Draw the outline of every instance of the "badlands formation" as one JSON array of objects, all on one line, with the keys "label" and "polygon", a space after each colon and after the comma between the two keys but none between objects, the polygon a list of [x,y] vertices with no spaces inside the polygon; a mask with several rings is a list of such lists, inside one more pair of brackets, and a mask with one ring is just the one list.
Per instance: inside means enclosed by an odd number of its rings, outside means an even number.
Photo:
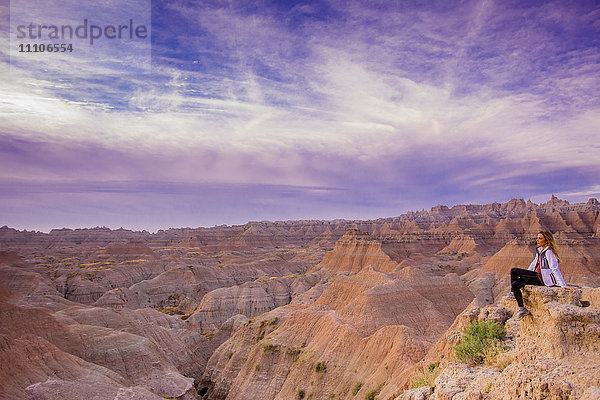
[{"label": "badlands formation", "polygon": [[[210,399],[214,400],[375,399],[600,399],[600,203],[594,199],[575,205],[554,197],[542,205],[515,199],[503,204],[442,206],[397,217],[366,221],[311,221],[251,222],[245,225],[173,229],[152,233],[102,228],[54,230],[47,234],[0,227],[0,399]],[[555,231],[565,280],[579,288],[573,291],[557,288],[527,287],[524,298],[533,315],[517,322],[513,317],[516,305],[505,297],[510,267],[527,267],[533,256],[535,234],[542,229]],[[504,349],[495,362],[475,366],[458,363],[454,350],[465,327],[474,321],[489,320],[506,325]],[[429,372],[433,377],[421,386],[415,382]]]}]

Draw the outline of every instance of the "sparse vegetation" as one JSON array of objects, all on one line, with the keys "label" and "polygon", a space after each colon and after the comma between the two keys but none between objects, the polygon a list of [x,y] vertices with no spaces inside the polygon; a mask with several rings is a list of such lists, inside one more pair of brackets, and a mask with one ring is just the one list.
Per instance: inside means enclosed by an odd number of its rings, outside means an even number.
[{"label": "sparse vegetation", "polygon": [[296,357],[296,360],[300,354],[303,352],[299,349],[287,348],[286,350],[286,354]]},{"label": "sparse vegetation", "polygon": [[433,387],[435,386],[435,380],[440,372],[438,368],[439,366],[439,362],[435,362],[428,365],[427,369],[421,374],[411,380],[411,386],[414,388],[426,386]]},{"label": "sparse vegetation", "polygon": [[160,307],[155,309],[158,311],[169,315],[174,315],[176,312],[176,308],[174,307]]},{"label": "sparse vegetation", "polygon": [[84,268],[94,266],[100,264],[100,262],[93,262],[91,263],[79,264],[79,265],[74,268]]},{"label": "sparse vegetation", "polygon": [[274,345],[273,344],[269,342],[264,342],[266,343],[263,343],[262,347],[264,351],[268,351],[272,349],[273,349]]},{"label": "sparse vegetation", "polygon": [[319,373],[325,373],[327,370],[326,363],[322,361],[320,361],[315,364],[315,371]]},{"label": "sparse vegetation", "polygon": [[381,390],[385,383],[381,383],[376,388],[369,391],[365,394],[365,400],[376,400]]},{"label": "sparse vegetation", "polygon": [[491,382],[484,388],[483,392],[487,394],[489,394],[491,392],[492,386],[492,382]]},{"label": "sparse vegetation", "polygon": [[276,317],[273,318],[269,320],[264,320],[259,323],[259,328],[262,328],[267,326],[276,324],[278,322],[278,318]]},{"label": "sparse vegetation", "polygon": [[485,352],[484,361],[485,364],[497,367],[501,370],[504,370],[513,360],[513,356],[506,352],[510,349],[501,343],[502,342],[498,342],[493,345]]},{"label": "sparse vegetation", "polygon": [[298,389],[297,396],[298,399],[302,399],[304,398],[306,394],[304,389]]},{"label": "sparse vegetation", "polygon": [[312,355],[313,351],[312,349],[309,349],[303,353],[300,357],[298,357],[297,361],[296,361],[298,365],[302,364],[308,357]]},{"label": "sparse vegetation", "polygon": [[230,359],[231,359],[234,354],[235,353],[231,351],[227,354],[227,358]]},{"label": "sparse vegetation", "polygon": [[506,334],[506,330],[503,325],[490,321],[484,321],[471,323],[464,331],[460,343],[454,348],[456,355],[458,361],[470,365],[476,365],[484,363],[485,360],[490,358],[492,354],[496,355],[502,349],[500,341]]},{"label": "sparse vegetation", "polygon": [[123,264],[134,263],[144,263],[150,261],[147,259],[135,259],[133,260],[128,260],[120,262]]},{"label": "sparse vegetation", "polygon": [[265,283],[268,281],[272,281],[274,280],[287,278],[290,279],[294,279],[298,277],[298,275],[287,275],[285,276],[280,276],[266,277],[258,278],[254,281],[258,282]]},{"label": "sparse vegetation", "polygon": [[356,396],[360,390],[362,388],[363,384],[362,382],[356,382],[354,386],[353,387],[351,392],[353,396]]}]

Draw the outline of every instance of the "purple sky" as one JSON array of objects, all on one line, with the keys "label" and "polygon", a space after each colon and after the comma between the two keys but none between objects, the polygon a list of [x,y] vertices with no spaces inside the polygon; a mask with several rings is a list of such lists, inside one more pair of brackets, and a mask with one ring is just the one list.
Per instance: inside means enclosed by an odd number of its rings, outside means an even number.
[{"label": "purple sky", "polygon": [[[98,47],[62,58],[46,54],[34,63],[9,62],[8,49],[16,44],[5,34],[0,45],[0,224],[22,229],[101,226],[154,230],[171,227],[245,223],[251,220],[322,219],[362,219],[392,216],[438,204],[483,203],[522,198],[544,203],[553,194],[573,202],[600,196],[600,8],[598,1],[394,1],[171,1],[152,1],[152,73],[138,73],[132,65],[143,53],[128,56]],[[0,9],[7,30],[10,10],[5,3]],[[98,62],[83,62],[94,49]]]}]

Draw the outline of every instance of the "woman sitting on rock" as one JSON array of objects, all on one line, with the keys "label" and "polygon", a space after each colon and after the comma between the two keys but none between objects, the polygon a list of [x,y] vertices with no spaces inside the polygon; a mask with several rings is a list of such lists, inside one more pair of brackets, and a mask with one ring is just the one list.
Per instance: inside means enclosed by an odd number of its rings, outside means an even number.
[{"label": "woman sitting on rock", "polygon": [[537,236],[536,242],[537,244],[536,255],[528,269],[512,268],[510,272],[511,278],[511,290],[516,300],[519,307],[517,315],[518,320],[531,313],[524,307],[521,289],[526,285],[549,286],[559,286],[565,288],[572,289],[567,286],[559,269],[559,255],[556,247],[555,240],[551,232],[547,231],[540,231]]}]

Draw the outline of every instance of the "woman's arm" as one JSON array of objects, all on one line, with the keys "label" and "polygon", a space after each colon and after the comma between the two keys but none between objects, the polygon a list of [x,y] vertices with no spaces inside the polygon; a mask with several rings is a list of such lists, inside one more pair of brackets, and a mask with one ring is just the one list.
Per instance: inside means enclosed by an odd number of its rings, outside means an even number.
[{"label": "woman's arm", "polygon": [[566,287],[567,285],[559,269],[559,264],[557,259],[555,255],[552,250],[548,249],[545,255],[548,261],[548,265],[552,272],[552,273],[556,280],[558,285],[562,287]]},{"label": "woman's arm", "polygon": [[536,255],[527,270],[534,271],[537,264],[538,256],[537,252],[536,251]]}]

